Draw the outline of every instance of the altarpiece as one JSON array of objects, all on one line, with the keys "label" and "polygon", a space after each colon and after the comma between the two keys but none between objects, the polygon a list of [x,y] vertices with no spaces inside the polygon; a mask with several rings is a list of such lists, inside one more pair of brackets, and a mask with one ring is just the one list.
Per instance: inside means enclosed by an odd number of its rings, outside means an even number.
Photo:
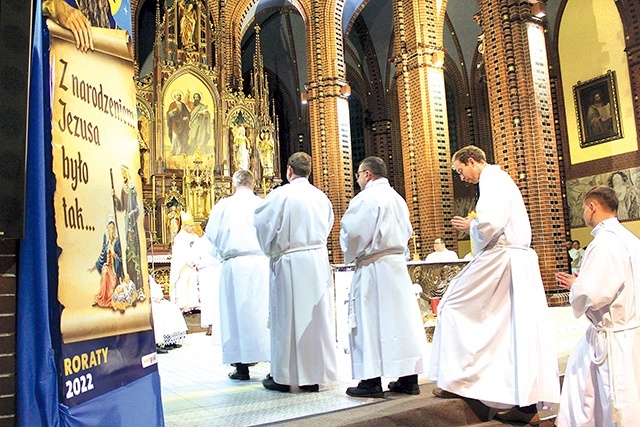
[{"label": "altarpiece", "polygon": [[231,176],[239,169],[251,170],[256,180],[257,193],[265,195],[280,182],[278,122],[269,94],[268,82],[264,73],[258,27],[255,46],[254,69],[251,78],[251,94],[245,94],[240,87],[226,86],[216,63],[216,57],[222,57],[221,31],[216,27],[216,21],[203,0],[177,0],[161,14],[158,5],[152,71],[144,76],[138,76],[137,87],[138,135],[142,167],[140,173],[143,179],[148,243],[169,247],[176,231],[176,223],[181,211],[189,211],[196,221],[202,223],[216,202],[231,193]]}]

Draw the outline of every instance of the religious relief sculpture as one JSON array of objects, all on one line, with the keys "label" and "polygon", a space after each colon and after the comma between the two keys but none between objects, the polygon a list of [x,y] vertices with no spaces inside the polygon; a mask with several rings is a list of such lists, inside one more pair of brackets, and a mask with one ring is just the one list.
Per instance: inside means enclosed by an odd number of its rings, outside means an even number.
[{"label": "religious relief sculpture", "polygon": [[257,146],[260,162],[262,166],[262,172],[263,176],[268,177],[274,176],[273,166],[274,158],[274,140],[269,128],[263,128],[261,131]]},{"label": "religious relief sculpture", "polygon": [[196,10],[193,2],[184,0],[180,4],[181,17],[180,18],[180,38],[183,49],[188,50],[193,50],[195,46],[194,40],[196,23]]},{"label": "religious relief sculpture", "polygon": [[251,151],[250,142],[246,135],[246,129],[244,124],[235,124],[232,128],[232,132],[234,136],[233,146],[234,160],[234,165],[236,170],[249,170]]}]

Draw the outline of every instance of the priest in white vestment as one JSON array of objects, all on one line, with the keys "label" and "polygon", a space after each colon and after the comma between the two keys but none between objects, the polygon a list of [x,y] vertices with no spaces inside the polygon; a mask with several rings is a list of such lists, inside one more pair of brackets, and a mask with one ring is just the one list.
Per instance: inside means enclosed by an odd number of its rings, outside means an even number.
[{"label": "priest in white vestment", "polygon": [[182,311],[186,313],[200,308],[198,284],[198,276],[196,266],[198,260],[198,256],[194,246],[196,241],[199,237],[195,232],[194,223],[193,219],[189,213],[183,211],[182,216],[182,224],[180,232],[175,236],[171,253],[170,282],[170,298]]},{"label": "priest in white vestment", "polygon": [[443,397],[461,396],[480,400],[488,406],[502,411],[495,416],[504,421],[534,422],[539,419],[538,409],[559,401],[559,386],[557,356],[550,314],[546,300],[536,252],[530,248],[531,229],[527,212],[521,193],[512,178],[498,166],[487,164],[484,152],[475,146],[466,146],[453,155],[453,166],[464,182],[479,183],[479,197],[476,208],[477,217],[453,217],[452,222],[453,228],[470,234],[475,255],[465,268],[451,281],[437,308],[437,321],[433,340],[429,379],[437,381],[436,396]]},{"label": "priest in white vestment", "polygon": [[443,238],[439,237],[434,240],[434,252],[428,254],[425,260],[427,262],[437,263],[454,262],[459,260],[457,253],[453,251],[446,248]]},{"label": "priest in white vestment", "polygon": [[240,170],[233,175],[234,195],[221,200],[212,209],[206,229],[206,235],[212,244],[214,253],[222,262],[219,299],[220,303],[220,321],[223,363],[232,365],[236,368],[228,377],[235,380],[250,380],[249,365],[270,360],[270,341],[268,328],[269,282],[269,260],[262,252],[256,236],[256,230],[253,224],[255,209],[263,200],[253,193],[254,178],[250,171]]},{"label": "priest in white vestment", "polygon": [[333,289],[327,247],[327,239],[334,223],[334,216],[330,200],[322,191],[310,184],[308,178],[311,172],[311,157],[306,153],[298,152],[289,157],[287,169],[288,184],[273,190],[256,210],[254,222],[262,250],[271,260],[270,297],[271,357],[271,374],[262,382],[266,389],[288,392],[291,385],[298,385],[304,391],[318,391],[320,385],[336,380],[336,342],[333,318]]},{"label": "priest in white vestment", "polygon": [[616,217],[618,198],[611,188],[597,185],[584,196],[583,211],[585,223],[593,229],[591,233],[594,237],[584,253],[580,273],[576,275],[559,272],[556,277],[562,286],[570,290],[570,301],[575,317],[586,316],[590,324],[585,334],[575,346],[569,358],[566,368],[557,423],[558,427],[570,427],[637,426],[640,422],[640,239],[620,224]]},{"label": "priest in white vestment", "polygon": [[345,256],[345,264],[355,262],[356,266],[351,286],[349,310],[350,340],[353,378],[360,380],[357,387],[349,387],[345,393],[354,397],[384,397],[380,377],[399,377],[397,381],[389,382],[389,391],[415,395],[419,394],[418,374],[424,371],[424,356],[426,345],[426,337],[418,304],[412,286],[406,263],[407,243],[411,237],[412,231],[407,203],[388,183],[386,166],[383,160],[377,157],[367,157],[360,163],[356,178],[362,191],[352,199],[341,221],[340,243]]}]

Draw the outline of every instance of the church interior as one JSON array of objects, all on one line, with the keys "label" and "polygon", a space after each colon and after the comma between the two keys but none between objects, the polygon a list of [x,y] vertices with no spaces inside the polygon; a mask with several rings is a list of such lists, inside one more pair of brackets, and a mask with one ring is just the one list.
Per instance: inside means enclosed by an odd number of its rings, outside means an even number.
[{"label": "church interior", "polygon": [[[389,181],[408,203],[414,234],[409,246],[413,260],[424,260],[437,236],[462,259],[471,249],[469,236],[453,229],[450,218],[471,214],[478,198],[478,186],[464,183],[451,167],[451,155],[464,146],[475,145],[487,152],[488,162],[500,165],[518,184],[528,211],[548,305],[566,309],[569,295],[555,282],[554,274],[570,265],[565,242],[578,239],[586,247],[592,238],[582,218],[582,196],[595,184],[611,185],[620,199],[619,220],[636,235],[640,235],[640,0],[131,0],[139,147],[149,271],[167,285],[172,240],[180,229],[181,212],[189,212],[202,229],[214,204],[232,193],[231,177],[237,169],[250,169],[256,178],[256,193],[263,197],[285,182],[287,157],[300,150],[309,153],[313,159],[310,181],[329,196],[337,220],[328,242],[331,263],[338,266],[344,262],[339,242],[340,218],[359,189],[353,174],[366,156],[380,156],[388,166]],[[246,394],[186,382],[176,373],[167,374],[174,426],[200,406],[220,403],[222,393]],[[166,366],[196,365],[185,378],[202,378],[202,355],[212,351],[197,325],[190,340],[207,349],[192,353],[173,350]],[[15,315],[16,246],[3,244],[10,280],[2,285],[10,302],[0,307],[0,314]],[[438,292],[439,280],[430,280],[417,264],[409,267],[411,276],[428,292]],[[350,403],[335,407],[297,396],[316,413],[346,409]],[[563,318],[568,343],[582,326]],[[181,391],[195,396],[205,388],[209,392],[200,404],[180,397]],[[244,425],[279,421],[260,417],[229,420]],[[15,382],[1,381],[0,395],[15,396]],[[8,376],[15,372],[15,351],[0,356],[9,363]],[[256,409],[288,403],[262,402],[266,397],[256,394]],[[437,278],[452,277],[458,270],[438,267]],[[243,391],[261,393],[260,383],[252,381]],[[15,325],[7,337],[15,349]],[[332,396],[341,400],[343,382]],[[6,419],[12,420],[15,412],[8,409]],[[342,425],[329,418],[326,425]],[[303,411],[290,417],[311,415]]]},{"label": "church interior", "polygon": [[[329,196],[339,219],[357,190],[353,173],[359,161],[372,154],[387,161],[390,183],[408,202],[415,234],[412,251],[423,260],[436,236],[443,236],[446,244],[462,257],[470,251],[469,237],[453,230],[449,218],[473,211],[478,188],[460,181],[450,166],[450,155],[459,148],[473,143],[483,149],[490,159],[512,175],[523,193],[533,227],[533,246],[538,253],[544,282],[551,304],[567,302],[553,281],[553,273],[567,264],[564,241],[578,239],[585,247],[591,238],[581,219],[580,196],[592,185],[609,182],[625,201],[621,218],[638,230],[638,113],[637,40],[640,34],[632,23],[637,14],[636,3],[593,0],[585,4],[574,1],[384,1],[293,2],[277,0],[214,2],[132,0],[140,140],[148,239],[157,254],[171,250],[170,218],[178,210],[187,210],[202,223],[214,203],[231,192],[230,177],[237,168],[247,166],[257,178],[257,192],[265,195],[282,181],[287,156],[302,149],[313,156],[312,182]],[[589,125],[588,111],[595,92],[601,92],[611,113],[608,128],[599,133]],[[205,121],[184,129],[176,127],[177,103],[190,111],[196,98]],[[328,245],[333,264],[342,262],[335,228]]]}]

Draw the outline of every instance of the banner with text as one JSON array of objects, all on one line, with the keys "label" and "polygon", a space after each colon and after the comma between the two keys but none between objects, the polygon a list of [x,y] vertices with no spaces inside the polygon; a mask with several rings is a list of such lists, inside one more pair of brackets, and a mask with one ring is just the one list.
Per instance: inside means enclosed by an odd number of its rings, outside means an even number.
[{"label": "banner with text", "polygon": [[54,205],[57,242],[60,249],[58,298],[63,308],[61,318],[62,350],[61,383],[64,403],[73,406],[103,394],[157,370],[148,289],[142,186],[138,172],[140,167],[131,44],[127,31],[98,28],[92,28],[95,50],[84,53],[76,49],[71,32],[48,20],[51,37],[50,68],[52,123],[53,165],[56,182]]}]

